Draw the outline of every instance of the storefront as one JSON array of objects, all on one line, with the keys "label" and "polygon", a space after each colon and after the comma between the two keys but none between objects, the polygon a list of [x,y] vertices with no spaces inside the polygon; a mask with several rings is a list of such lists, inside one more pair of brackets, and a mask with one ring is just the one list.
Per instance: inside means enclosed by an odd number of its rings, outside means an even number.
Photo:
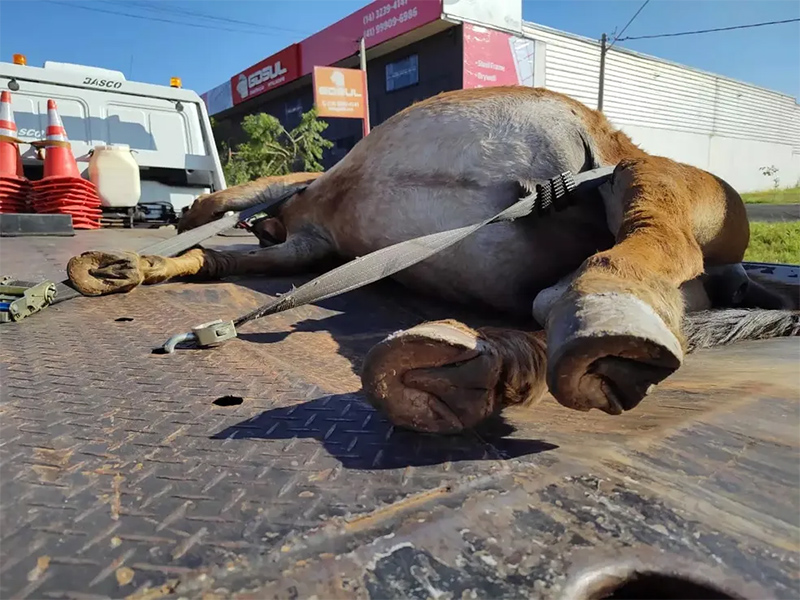
[{"label": "storefront", "polygon": [[[245,115],[264,112],[274,115],[289,129],[297,125],[302,114],[313,106],[311,74],[315,65],[359,68],[359,42],[363,37],[366,48],[370,121],[373,128],[412,103],[448,90],[505,85],[538,86],[564,93],[595,109],[598,95],[600,53],[597,41],[522,20],[522,1],[514,0],[377,0],[325,29],[249,67],[202,96],[218,124],[217,138],[234,144],[242,140],[241,122]],[[782,181],[800,181],[800,107],[794,97],[617,47],[606,56],[604,113],[614,125],[628,133],[643,149],[709,170],[744,192],[765,189],[771,184],[759,168],[774,164]],[[362,136],[361,122],[353,119],[329,119],[325,136],[335,143],[323,158],[326,169],[340,160]]]},{"label": "storefront", "polygon": [[[229,81],[202,95],[218,126],[218,139],[234,144],[242,140],[241,122],[245,115],[264,112],[276,116],[288,130],[298,125],[302,113],[313,107],[311,72],[314,66],[358,67],[358,43],[363,35],[367,51],[367,71],[370,123],[374,127],[413,103],[445,91],[487,85],[534,84],[535,43],[497,29],[461,22],[458,17],[462,5],[474,12],[474,3],[433,0],[379,0],[301,42],[288,47],[233,76]],[[347,153],[363,135],[360,121],[351,119],[326,119],[329,125],[324,135],[335,144],[325,155],[324,164],[328,168]],[[521,21],[510,18],[507,5],[503,11],[477,15],[515,25]]]}]

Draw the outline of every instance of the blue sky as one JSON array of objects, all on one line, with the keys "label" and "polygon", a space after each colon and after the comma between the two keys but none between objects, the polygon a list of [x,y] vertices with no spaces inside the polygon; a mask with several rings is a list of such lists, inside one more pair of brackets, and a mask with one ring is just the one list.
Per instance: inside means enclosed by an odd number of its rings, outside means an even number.
[{"label": "blue sky", "polygon": [[[0,5],[0,60],[10,61],[14,52],[26,53],[30,65],[41,66],[45,59],[86,64],[123,71],[129,79],[167,85],[171,76],[181,76],[185,87],[202,93],[264,57],[319,30],[369,3],[365,0],[218,0],[214,1],[128,0],[1,0]],[[622,46],[800,97],[800,22],[759,28],[683,37],[623,42]],[[800,17],[800,0],[652,0],[624,34],[634,36],[702,29]],[[621,29],[641,5],[641,0],[523,0],[524,19],[592,38]]]}]

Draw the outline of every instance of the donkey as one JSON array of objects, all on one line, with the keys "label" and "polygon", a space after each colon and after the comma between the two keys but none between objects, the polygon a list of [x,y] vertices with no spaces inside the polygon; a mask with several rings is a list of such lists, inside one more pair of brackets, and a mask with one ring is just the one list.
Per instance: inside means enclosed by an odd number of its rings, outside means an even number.
[{"label": "donkey", "polygon": [[613,415],[635,408],[651,388],[678,369],[690,349],[741,339],[800,334],[798,303],[748,278],[740,264],[749,241],[749,225],[742,199],[727,182],[698,168],[645,153],[601,114],[566,96],[546,89],[510,86],[446,92],[410,106],[377,127],[328,172],[267,177],[198,198],[178,223],[181,232],[208,222],[231,210],[240,210],[277,197],[296,186],[300,190],[272,217],[260,222],[261,237],[275,241],[256,251],[240,252],[194,248],[175,258],[90,251],[70,260],[67,271],[74,286],[86,295],[102,295],[180,277],[217,279],[236,274],[284,275],[319,269],[418,236],[476,223],[504,209],[535,185],[565,171],[581,172],[605,166],[615,167],[612,177],[587,199],[553,215],[490,225],[441,253],[395,275],[398,281],[419,292],[508,314],[535,318],[531,332],[498,328],[473,329],[454,320],[428,322],[388,337],[368,353],[361,378],[366,397],[397,425],[425,432],[451,433],[470,428],[509,405],[531,403],[549,391],[564,406],[583,411],[595,408]]}]

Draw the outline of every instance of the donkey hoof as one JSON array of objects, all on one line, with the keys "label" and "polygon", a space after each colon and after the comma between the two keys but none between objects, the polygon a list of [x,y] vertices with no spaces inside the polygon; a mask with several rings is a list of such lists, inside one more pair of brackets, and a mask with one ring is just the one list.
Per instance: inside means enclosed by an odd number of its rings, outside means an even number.
[{"label": "donkey hoof", "polygon": [[500,374],[500,362],[496,355],[487,351],[485,344],[474,331],[454,321],[440,321],[423,324],[390,336],[372,348],[366,357],[362,373],[363,389],[370,403],[385,414],[397,426],[421,432],[445,434],[457,433],[476,425],[500,408],[493,390]]},{"label": "donkey hoof", "polygon": [[97,296],[117,292],[127,292],[142,283],[143,277],[140,267],[140,258],[138,254],[131,252],[107,252],[93,251],[84,253],[69,260],[67,267],[67,271],[70,281],[78,291],[87,296]]},{"label": "donkey hoof", "polygon": [[678,369],[682,362],[683,352],[680,342],[650,306],[631,294],[619,293],[600,293],[581,296],[571,294],[556,305],[549,316],[547,329],[548,347],[547,385],[559,404],[582,411],[596,408],[615,416],[636,407],[653,386],[659,383]]}]

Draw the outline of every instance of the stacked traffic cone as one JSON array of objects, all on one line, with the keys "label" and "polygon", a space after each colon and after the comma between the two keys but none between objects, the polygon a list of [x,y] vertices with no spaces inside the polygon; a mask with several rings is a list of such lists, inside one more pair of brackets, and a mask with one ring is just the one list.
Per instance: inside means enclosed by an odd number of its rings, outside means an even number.
[{"label": "stacked traffic cone", "polygon": [[29,181],[24,177],[17,136],[17,129],[11,105],[11,96],[9,91],[1,91],[0,96],[0,213],[27,213],[31,189]]},{"label": "stacked traffic cone", "polygon": [[64,128],[58,113],[55,101],[51,99],[48,102],[48,126],[46,132],[44,168],[44,178],[33,183],[33,207],[37,213],[56,213],[72,215],[73,229],[99,229],[101,216],[100,199],[95,184],[81,177]]}]

